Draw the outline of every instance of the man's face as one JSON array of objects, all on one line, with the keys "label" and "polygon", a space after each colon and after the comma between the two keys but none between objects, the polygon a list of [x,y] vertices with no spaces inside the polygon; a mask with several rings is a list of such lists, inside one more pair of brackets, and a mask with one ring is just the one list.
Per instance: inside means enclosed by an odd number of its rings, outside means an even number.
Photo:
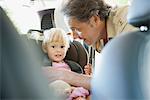
[{"label": "man's face", "polygon": [[91,17],[89,21],[87,22],[81,22],[76,19],[72,18],[69,19],[69,25],[73,32],[74,39],[75,38],[79,38],[84,40],[84,42],[85,42],[89,45],[93,45],[97,40],[99,38],[101,30],[104,28],[103,25],[104,24],[99,23],[98,19],[94,20],[95,17]]}]

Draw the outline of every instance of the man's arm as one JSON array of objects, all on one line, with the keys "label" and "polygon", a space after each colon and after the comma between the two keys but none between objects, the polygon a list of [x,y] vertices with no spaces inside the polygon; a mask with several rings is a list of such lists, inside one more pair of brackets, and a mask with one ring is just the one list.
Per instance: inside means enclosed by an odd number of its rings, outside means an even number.
[{"label": "man's arm", "polygon": [[83,87],[89,90],[90,90],[90,86],[91,78],[90,76],[85,76],[87,75],[80,74],[73,72],[65,70],[64,71],[62,76],[61,79],[62,80],[74,86],[78,86]]},{"label": "man's arm", "polygon": [[76,86],[80,86],[85,88],[89,90],[90,90],[91,78],[90,76],[85,76],[87,75],[80,74],[70,71],[62,69],[59,69],[47,67],[43,67],[42,70],[43,68],[44,74],[48,77],[48,81],[51,82],[57,80],[62,80],[70,84],[71,85]]}]

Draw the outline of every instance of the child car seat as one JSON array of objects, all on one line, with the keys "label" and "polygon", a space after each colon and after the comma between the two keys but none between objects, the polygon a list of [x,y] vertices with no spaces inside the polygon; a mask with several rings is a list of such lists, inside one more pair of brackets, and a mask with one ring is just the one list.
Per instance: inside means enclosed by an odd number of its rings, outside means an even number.
[{"label": "child car seat", "polygon": [[[79,42],[77,41],[72,41],[74,42],[70,42],[70,47],[67,52],[67,54],[65,58],[66,60],[70,60],[74,61],[79,64],[83,69],[84,67],[87,63],[88,59],[88,55],[86,50],[83,45]],[[34,31],[37,31],[42,32],[47,29],[49,29],[55,27],[54,20],[54,9],[45,9],[47,10],[42,10],[37,13],[39,14],[41,21],[41,30],[31,30],[30,29],[29,34]],[[41,42],[39,44],[41,47]],[[45,55],[44,53],[43,55]]]},{"label": "child car seat", "polygon": [[150,80],[150,65],[149,61],[150,57],[150,8],[149,3],[150,5],[150,0],[133,0],[132,3],[131,7],[129,8],[128,21],[132,25],[140,28],[140,31],[137,31],[126,34],[120,34],[122,35],[116,37],[109,42],[108,43],[104,48],[101,53],[101,58],[100,65],[96,65],[95,67],[95,71],[93,76],[92,85],[92,100],[150,100],[150,84],[149,86]]},{"label": "child car seat", "polygon": [[[88,55],[86,50],[80,42],[76,41],[72,41],[72,43],[70,40],[70,47],[67,52],[65,59],[65,60],[69,60],[73,61],[77,63],[78,63],[83,69],[85,65],[86,65],[88,61]],[[33,31],[38,31],[37,34],[41,34],[41,32],[44,32],[40,30],[29,30],[28,34],[27,35],[28,39],[33,42],[34,42],[34,44],[38,46],[41,50],[42,54],[41,52],[41,59],[42,57],[45,61],[49,61],[48,60],[47,54],[42,51],[42,35],[41,35],[39,39],[36,40],[36,35],[35,37],[32,35],[31,35]],[[47,62],[43,62],[43,65],[47,64],[45,63]]]}]

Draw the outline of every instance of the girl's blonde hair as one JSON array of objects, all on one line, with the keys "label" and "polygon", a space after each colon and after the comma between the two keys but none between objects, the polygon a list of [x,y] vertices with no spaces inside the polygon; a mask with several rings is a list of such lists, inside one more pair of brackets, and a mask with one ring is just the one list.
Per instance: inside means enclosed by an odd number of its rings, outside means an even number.
[{"label": "girl's blonde hair", "polygon": [[65,45],[68,50],[69,46],[69,40],[66,33],[63,29],[59,28],[52,28],[49,30],[45,30],[44,33],[44,37],[42,45],[44,52],[47,52],[46,47],[48,43],[60,43]]}]

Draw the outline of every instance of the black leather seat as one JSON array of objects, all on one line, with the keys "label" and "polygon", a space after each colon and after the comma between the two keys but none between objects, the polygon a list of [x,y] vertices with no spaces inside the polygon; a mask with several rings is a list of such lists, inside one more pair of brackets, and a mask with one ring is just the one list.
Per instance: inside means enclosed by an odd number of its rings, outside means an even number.
[{"label": "black leather seat", "polygon": [[128,18],[128,22],[133,25],[140,28],[141,31],[136,31],[131,33],[125,34],[118,36],[113,39],[106,45],[102,51],[100,65],[96,65],[95,70],[93,77],[92,84],[92,100],[150,100],[150,69],[150,62],[149,64],[150,58],[150,8],[149,3],[150,5],[150,0],[133,0],[132,4],[129,10]]}]

